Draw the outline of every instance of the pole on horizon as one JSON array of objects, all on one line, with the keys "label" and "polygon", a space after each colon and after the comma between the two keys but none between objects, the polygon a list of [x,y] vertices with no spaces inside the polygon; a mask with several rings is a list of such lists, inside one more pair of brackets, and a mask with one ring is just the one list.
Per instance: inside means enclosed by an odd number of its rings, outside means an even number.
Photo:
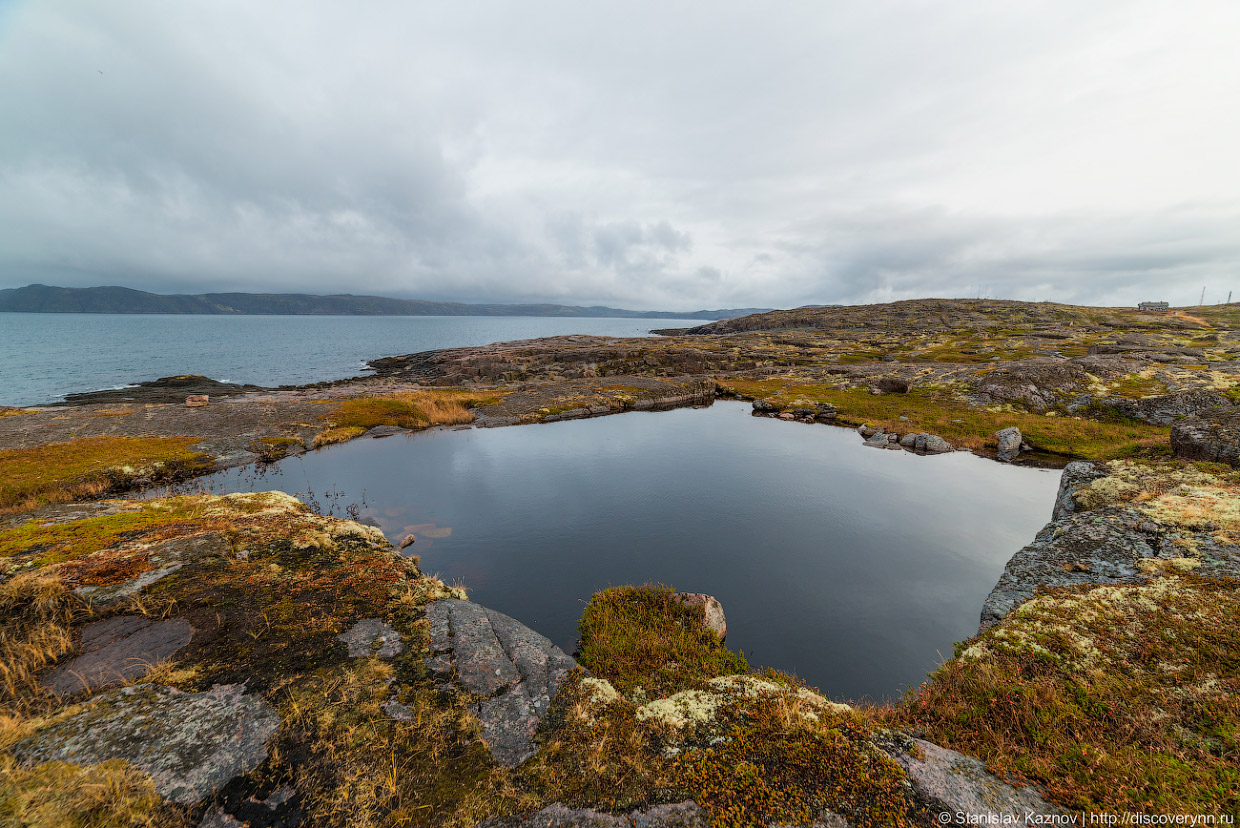
[{"label": "pole on horizon", "polygon": [[1204,295],[1206,288],[1207,287],[1203,286],[1199,303],[1199,306],[1204,306]]}]

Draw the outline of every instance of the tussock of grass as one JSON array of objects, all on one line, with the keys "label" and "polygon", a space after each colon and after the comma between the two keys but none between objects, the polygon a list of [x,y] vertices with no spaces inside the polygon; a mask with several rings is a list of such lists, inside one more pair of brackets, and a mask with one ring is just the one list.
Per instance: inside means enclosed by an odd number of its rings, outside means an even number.
[{"label": "tussock of grass", "polygon": [[1235,813],[1240,811],[1240,583],[1181,576],[1160,578],[1147,586],[1099,587],[1089,591],[1059,592],[1038,597],[974,642],[959,646],[956,658],[940,668],[900,712],[905,724],[924,728],[929,740],[981,758],[1000,772],[1037,781],[1064,807],[1098,812]]},{"label": "tussock of grass", "polygon": [[1039,450],[1076,459],[1105,459],[1152,451],[1167,445],[1170,428],[1128,420],[1108,422],[1069,416],[1051,416],[1012,411],[993,411],[970,406],[953,387],[918,387],[905,394],[874,395],[865,389],[840,389],[829,385],[776,380],[760,381],[723,380],[718,384],[729,393],[764,399],[781,406],[789,406],[796,400],[823,401],[835,406],[841,423],[859,425],[863,423],[900,433],[923,432],[939,435],[957,447],[973,450],[993,450],[995,431],[1014,425],[1020,429],[1026,441]]},{"label": "tussock of grass", "polygon": [[82,604],[67,588],[58,576],[42,572],[18,573],[0,585],[0,707],[7,716],[21,715],[41,692],[35,675],[72,648],[70,628],[75,612],[82,609]]},{"label": "tussock of grass", "polygon": [[174,828],[190,824],[183,813],[160,807],[161,800],[150,778],[117,759],[88,767],[59,762],[50,762],[23,769],[9,756],[0,756],[0,823],[38,828]]},{"label": "tussock of grass", "polygon": [[197,439],[188,437],[93,437],[33,447],[0,451],[0,467],[5,471],[0,477],[0,514],[25,511],[45,504],[98,497],[129,487],[142,478],[155,482],[172,481],[209,463],[210,457],[188,450]]},{"label": "tussock of grass", "polygon": [[411,429],[419,429],[439,425],[470,424],[474,419],[471,407],[495,403],[499,398],[496,394],[443,389],[434,391],[401,392],[389,395],[354,398],[342,401],[339,406],[324,417],[326,428],[316,438],[315,446],[323,446],[352,439],[377,426],[392,426]]},{"label": "tussock of grass", "polygon": [[595,674],[608,680],[621,692],[628,693],[640,687],[647,696],[670,695],[709,678],[747,672],[748,664],[744,657],[725,648],[716,634],[704,626],[704,607],[687,606],[676,599],[672,588],[660,585],[616,587],[594,594],[579,623],[581,638],[579,662]]}]

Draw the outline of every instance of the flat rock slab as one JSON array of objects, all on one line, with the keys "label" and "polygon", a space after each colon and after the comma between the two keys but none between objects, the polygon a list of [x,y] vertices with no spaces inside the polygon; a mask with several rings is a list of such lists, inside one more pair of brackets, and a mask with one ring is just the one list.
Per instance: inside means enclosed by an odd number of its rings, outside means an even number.
[{"label": "flat rock slab", "polygon": [[83,629],[81,644],[82,654],[52,670],[40,681],[44,687],[61,696],[122,684],[145,675],[156,665],[166,660],[190,642],[193,631],[189,623],[179,618],[156,622],[143,616],[123,615],[88,625]]},{"label": "flat rock slab", "polygon": [[443,599],[428,604],[432,656],[426,664],[441,675],[455,673],[457,683],[475,699],[472,708],[482,724],[483,735],[495,760],[511,768],[534,754],[533,735],[567,673],[576,666],[576,662],[548,639],[506,615],[466,601]]},{"label": "flat rock slab", "polygon": [[376,618],[367,618],[360,620],[336,638],[346,644],[349,657],[356,658],[374,655],[381,658],[390,658],[400,654],[404,649],[400,634],[391,626]]},{"label": "flat rock slab", "polygon": [[[982,824],[1029,825],[1042,823],[1039,819],[1048,816],[1066,816],[1066,812],[1043,799],[1038,790],[1032,787],[1014,788],[987,771],[981,761],[919,739],[902,740],[884,746],[895,761],[903,767],[915,789],[939,811],[939,819],[946,824],[964,824],[963,818],[973,818],[966,824]],[[951,818],[944,820],[941,814],[948,814]]]},{"label": "flat rock slab", "polygon": [[622,814],[611,814],[587,808],[571,808],[557,803],[549,806],[529,816],[487,820],[479,824],[481,828],[708,828],[710,822],[707,814],[691,800],[679,803],[653,806],[649,808]]},{"label": "flat rock slab", "polygon": [[116,759],[126,760],[151,777],[160,796],[179,804],[194,804],[217,790],[233,778],[256,769],[267,757],[267,741],[280,725],[278,713],[260,697],[246,694],[242,685],[219,685],[204,693],[186,693],[160,685],[142,684],[113,690],[92,700],[83,712],[50,725],[14,747],[13,752],[25,764],[59,760],[84,765]]}]

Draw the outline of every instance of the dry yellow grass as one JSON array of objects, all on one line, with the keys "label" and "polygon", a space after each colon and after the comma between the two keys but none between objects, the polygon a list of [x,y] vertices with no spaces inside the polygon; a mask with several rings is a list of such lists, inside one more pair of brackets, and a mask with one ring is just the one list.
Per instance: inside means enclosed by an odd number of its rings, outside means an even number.
[{"label": "dry yellow grass", "polygon": [[474,420],[473,407],[492,403],[500,399],[496,392],[471,392],[451,389],[411,392],[400,392],[379,396],[362,397],[345,400],[323,418],[326,428],[315,438],[315,446],[319,447],[350,440],[377,426],[392,426],[411,429],[419,429],[442,425],[468,424]]}]

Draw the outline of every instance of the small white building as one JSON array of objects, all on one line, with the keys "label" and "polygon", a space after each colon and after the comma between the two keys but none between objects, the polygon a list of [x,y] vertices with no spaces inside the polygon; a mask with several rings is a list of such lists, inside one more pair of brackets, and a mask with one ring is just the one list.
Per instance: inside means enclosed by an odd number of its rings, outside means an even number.
[{"label": "small white building", "polygon": [[1138,309],[1142,311],[1165,311],[1169,309],[1169,303],[1164,301],[1159,302],[1143,302],[1138,304]]}]

